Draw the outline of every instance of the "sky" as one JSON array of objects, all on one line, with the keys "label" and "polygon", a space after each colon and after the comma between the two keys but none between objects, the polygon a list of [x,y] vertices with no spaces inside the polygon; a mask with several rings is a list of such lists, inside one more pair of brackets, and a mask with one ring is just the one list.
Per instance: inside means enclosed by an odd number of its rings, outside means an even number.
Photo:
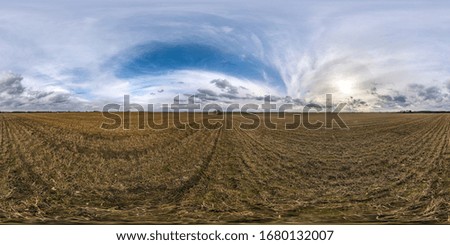
[{"label": "sky", "polygon": [[40,1],[0,1],[0,110],[102,110],[103,106],[110,103],[123,104],[124,95],[130,95],[131,102],[143,105],[154,104],[155,111],[164,103],[172,103],[177,94],[182,101],[195,94],[197,103],[215,103],[225,107],[232,103],[261,103],[270,95],[271,101],[278,104],[291,103],[299,109],[311,103],[320,105],[325,103],[326,94],[332,94],[334,103],[346,102],[346,111],[450,110],[450,1],[242,1],[164,1],[122,0]]}]

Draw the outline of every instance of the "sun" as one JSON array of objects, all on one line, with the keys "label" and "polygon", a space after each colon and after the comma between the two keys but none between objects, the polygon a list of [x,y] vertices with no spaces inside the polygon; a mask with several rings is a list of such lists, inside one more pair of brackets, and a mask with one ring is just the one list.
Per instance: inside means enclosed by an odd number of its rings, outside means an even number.
[{"label": "sun", "polygon": [[340,79],[342,80],[337,80],[335,84],[338,89],[340,93],[347,95],[349,95],[353,93],[354,87],[354,81],[350,79]]}]

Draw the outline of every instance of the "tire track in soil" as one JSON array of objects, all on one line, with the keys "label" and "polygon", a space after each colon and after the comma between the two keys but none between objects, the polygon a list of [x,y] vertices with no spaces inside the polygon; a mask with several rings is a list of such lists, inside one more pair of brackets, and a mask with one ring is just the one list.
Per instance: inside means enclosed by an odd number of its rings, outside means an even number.
[{"label": "tire track in soil", "polygon": [[[428,142],[435,142],[435,139],[441,134],[442,128],[439,123],[435,122],[431,126],[420,138],[421,140],[408,149],[407,153],[414,153],[412,154],[405,154],[401,157],[393,164],[398,165],[403,164],[401,163],[409,164],[409,159],[415,157],[419,154],[424,153],[423,148],[424,149],[423,145]],[[386,192],[384,191],[400,185],[406,181],[416,174],[416,173],[410,171],[406,171],[401,178],[397,178],[398,180],[394,182],[392,186],[386,186],[376,192]],[[405,170],[412,170],[409,168]],[[375,194],[374,192],[370,194]],[[439,121],[439,119],[435,121]],[[406,163],[403,161],[407,161]],[[404,146],[399,146],[402,147]]]},{"label": "tire track in soil", "polygon": [[[369,203],[370,201],[374,201],[381,198],[388,198],[388,200],[384,200],[384,202],[389,202],[390,196],[394,189],[396,189],[400,187],[407,182],[412,182],[416,181],[414,178],[416,173],[409,171],[401,175],[403,176],[393,183],[393,184],[365,195],[370,197],[357,198],[353,198],[349,200],[345,201],[345,200],[336,203],[341,204],[335,207],[336,211],[341,207],[346,207],[350,206],[355,203]],[[427,136],[425,137],[421,137],[421,144],[416,144],[409,149],[411,153],[412,152],[419,154],[422,152],[418,150],[422,148],[424,143],[429,142],[435,142],[439,135],[443,135],[442,134],[443,129],[441,123],[443,118],[434,118],[432,125],[432,127],[427,127],[426,134],[421,136]],[[431,150],[429,155],[435,154],[439,155],[441,151]],[[431,159],[429,162],[433,163],[436,157],[430,157]],[[295,208],[287,212],[290,213],[295,213],[296,208]],[[406,159],[412,156],[408,155],[409,156],[404,156],[400,159]],[[439,148],[436,142],[433,149]],[[316,200],[315,205],[319,205],[321,202]],[[326,206],[331,204],[327,202],[322,203]],[[378,222],[383,220],[378,217],[377,218]],[[394,209],[393,213],[398,212],[398,210]],[[398,160],[395,164],[401,164]],[[360,217],[358,218],[361,220],[364,218]],[[297,207],[301,209],[301,206]],[[389,209],[392,211],[392,208]],[[431,171],[432,169],[428,170]],[[398,222],[398,216],[397,219]]]},{"label": "tire track in soil", "polygon": [[[438,135],[440,135],[444,129],[441,127],[440,123],[443,119],[438,117],[439,118],[429,118],[425,119],[432,125],[432,127],[424,127],[412,134],[405,138],[400,138],[397,142],[408,140],[412,140],[415,135],[420,135],[424,130],[426,133],[420,137],[420,144],[417,144],[418,142],[409,149],[411,153],[412,152],[419,154],[421,152],[417,149],[423,148],[423,144],[427,142],[435,142]],[[401,186],[415,177],[415,173],[408,172],[402,175],[404,176],[401,178],[388,188],[386,190]],[[381,198],[390,194],[386,191],[380,191],[378,196],[374,196],[367,198],[359,199],[355,199],[349,200],[352,202],[367,202],[372,201],[375,199]],[[244,136],[249,133],[243,134],[244,137],[235,137],[244,142],[249,142],[241,139],[246,139],[250,138],[254,141],[257,141],[252,137],[246,137]],[[328,201],[318,201],[314,202],[316,206],[321,203],[325,205],[331,205]],[[243,161],[244,166],[251,171],[251,169],[249,166],[248,161]],[[341,203],[343,207],[349,201],[344,201],[340,202],[333,202],[336,203]],[[438,147],[438,144],[433,144],[435,150]],[[431,150],[429,156],[437,151]],[[430,157],[432,163],[435,157]],[[262,147],[263,151],[268,149],[264,147]],[[258,147],[259,144],[253,144],[254,146]],[[421,122],[425,121],[425,120],[420,120]],[[248,145],[244,143],[243,145]]]},{"label": "tire track in soil", "polygon": [[443,159],[443,169],[444,169],[442,174],[443,176],[444,200],[446,202],[447,214],[447,219],[446,223],[449,224],[450,222],[450,115],[447,115],[447,128],[448,126],[447,135],[446,148]]},{"label": "tire track in soil", "polygon": [[28,178],[31,180],[31,184],[24,180],[20,181],[15,186],[20,185],[29,186],[25,189],[20,187],[20,190],[25,191],[24,195],[31,194],[30,190],[36,189],[35,186],[37,185],[42,188],[44,192],[49,190],[47,182],[42,179],[42,177],[33,170],[34,165],[25,159],[25,155],[24,152],[29,152],[30,148],[22,149],[25,145],[29,145],[30,139],[20,132],[22,131],[18,125],[17,118],[12,124],[11,122],[9,127],[13,130],[10,133],[10,137],[13,143],[10,149],[15,160],[18,160],[18,163],[15,169],[12,170],[10,175],[13,179],[17,176],[21,176],[20,172],[24,173],[26,178]]},{"label": "tire track in soil", "polygon": [[1,115],[0,116],[0,123],[1,121],[0,130],[0,152],[1,150],[0,157],[0,169],[2,172],[6,169],[7,165],[6,160],[8,158],[7,143],[5,138],[7,128],[6,120],[5,116]]},{"label": "tire track in soil", "polygon": [[7,173],[7,183],[8,187],[11,191],[8,198],[8,206],[11,210],[8,219],[13,221],[18,219],[22,222],[41,222],[46,219],[45,214],[41,208],[43,204],[38,201],[41,195],[48,190],[46,182],[42,179],[40,175],[34,172],[32,164],[25,160],[22,148],[24,143],[29,143],[30,139],[29,138],[23,139],[20,128],[17,127],[17,117],[13,117],[8,119],[6,136],[9,142],[8,149],[9,154],[7,161],[11,163],[11,166],[8,166],[9,169]]},{"label": "tire track in soil", "polygon": [[[419,203],[412,204],[402,210],[405,214],[410,216],[419,221],[428,221],[432,222],[436,221],[440,222],[448,220],[449,208],[446,204],[446,187],[445,178],[447,177],[446,172],[448,171],[444,162],[448,142],[449,128],[446,118],[442,116],[440,121],[441,129],[431,141],[433,144],[429,146],[430,150],[426,148],[422,151],[428,154],[422,157],[426,160],[421,164],[427,167],[425,170],[418,173],[416,178],[417,182],[422,181],[427,181],[427,186],[417,198]],[[418,165],[417,169],[421,170]]]},{"label": "tire track in soil", "polygon": [[[293,208],[291,213],[283,207],[281,202],[275,204],[276,210],[288,212],[284,214],[292,216],[284,221],[297,221],[302,213],[298,213],[296,209],[308,210],[312,212],[332,210],[344,213],[352,208],[369,207],[369,211],[374,209],[374,205],[387,204],[380,210],[377,222],[442,222],[445,214],[449,223],[448,208],[450,204],[449,193],[449,177],[448,173],[450,158],[449,144],[450,140],[449,115],[433,117],[415,121],[418,129],[404,137],[395,138],[398,145],[390,144],[393,149],[382,154],[384,158],[398,151],[401,156],[381,167],[392,169],[386,172],[385,190],[376,190],[368,193],[369,197],[365,199],[363,194],[347,200],[329,202],[326,198],[318,196],[315,202],[304,203]],[[1,163],[11,163],[13,168],[20,171],[26,178],[22,180],[27,182],[32,178],[34,167],[41,168],[32,162],[24,162],[22,158],[28,158],[32,152],[40,148],[33,145],[38,141],[30,137],[31,128],[22,127],[21,121],[12,116],[7,123],[4,116],[0,115],[1,126],[0,133],[2,150]],[[231,166],[226,166],[230,171],[236,166],[235,172],[241,171],[244,175],[240,178],[260,178],[273,171],[266,163],[280,160],[277,152],[268,152],[266,144],[270,143],[270,135],[265,135],[269,138],[260,136],[261,133],[272,134],[272,132],[233,132],[237,135],[229,142],[241,143],[240,161]],[[172,204],[180,204],[188,193],[192,193],[194,188],[201,183],[210,184],[218,170],[211,167],[216,164],[217,152],[223,144],[223,139],[222,129],[215,136],[201,137],[197,139],[213,143],[210,149],[205,155],[198,171],[195,172],[175,190],[165,190],[174,196]],[[406,198],[418,197],[417,203],[397,199],[396,194],[408,194],[411,189],[422,191],[420,195],[412,194]],[[353,219],[368,222],[375,221],[373,214],[361,213],[355,213]],[[336,217],[331,216],[317,217],[317,220],[328,220],[328,222],[336,222]],[[189,151],[189,146],[175,153],[183,154]],[[250,207],[258,208],[254,203],[243,200]],[[271,202],[263,202],[264,208],[272,207]],[[363,178],[354,180],[362,184],[368,183]],[[34,182],[33,189],[39,188],[41,184]],[[367,160],[377,160],[370,157],[375,151],[367,156]],[[25,204],[19,204],[19,210],[23,210]],[[19,202],[28,202],[25,196]],[[318,141],[323,138],[323,134],[319,134]],[[27,172],[22,168],[29,168],[32,172]],[[311,210],[307,209],[313,205],[316,209]],[[280,178],[279,184],[286,184]],[[255,184],[249,181],[244,184]],[[413,129],[414,124],[407,127]],[[391,140],[385,136],[383,140]],[[388,143],[382,147],[389,147]],[[415,185],[420,182],[424,185]],[[22,159],[15,157],[21,155]],[[253,186],[258,189],[258,184]],[[199,192],[196,196],[203,195]],[[146,215],[152,216],[153,212]],[[239,148],[233,145],[233,149]],[[281,178],[289,178],[288,175]],[[270,188],[269,184],[264,188]],[[165,219],[161,215],[159,219]],[[188,144],[189,140],[183,141]],[[268,168],[262,172],[261,169]]]},{"label": "tire track in soil", "polygon": [[[217,146],[223,132],[223,126],[222,128],[218,130],[217,135],[214,140],[213,146],[208,154],[204,159],[198,171],[192,176],[180,187],[173,191],[173,193],[174,193],[172,202],[176,203],[180,203],[183,199],[189,192],[191,189],[198,185],[201,180],[209,177],[206,174],[211,163],[213,157],[216,152]],[[209,182],[209,180],[206,181]]]},{"label": "tire track in soil", "polygon": [[[88,146],[82,145],[71,141],[67,141],[67,138],[61,138],[55,145],[55,140],[51,139],[49,136],[48,130],[40,130],[33,126],[29,124],[20,122],[34,132],[33,134],[38,134],[39,138],[43,139],[42,142],[46,144],[50,148],[54,151],[66,150],[76,154],[93,154],[100,155],[103,159],[108,160],[120,159],[127,160],[134,160],[129,157],[132,156],[136,159],[141,158],[154,153],[152,149],[158,146],[158,152],[167,148],[174,147],[180,143],[185,141],[191,137],[195,136],[201,130],[193,130],[187,135],[177,140],[174,140],[168,137],[164,137],[160,136],[159,138],[162,138],[163,142],[157,142],[153,139],[147,141],[153,143],[153,145],[146,145],[141,149],[133,149],[127,150],[123,149],[117,150],[107,149],[109,148],[99,149],[91,148]],[[65,133],[55,134],[58,135],[65,135]],[[150,135],[146,137],[153,137]]]},{"label": "tire track in soil", "polygon": [[[364,168],[369,169],[369,167],[377,168],[380,170],[384,170],[379,168],[379,160],[374,162],[373,157],[377,156],[381,158],[381,160],[386,159],[390,159],[392,155],[396,155],[400,156],[396,161],[391,163],[397,165],[393,167],[397,167],[405,161],[414,156],[422,152],[423,145],[430,141],[429,140],[440,133],[435,131],[439,129],[439,118],[432,118],[434,119],[428,124],[433,126],[429,127],[422,127],[423,130],[417,131],[409,135],[410,137],[404,137],[400,138],[403,143],[402,145],[399,140],[398,144],[393,144],[385,145],[381,148],[377,143],[377,148],[371,151],[357,157],[363,162],[367,162],[364,164]],[[404,151],[404,146],[405,142],[416,142]],[[384,155],[378,154],[382,149],[386,149],[386,147],[395,152],[384,152],[383,151]],[[378,190],[377,192],[382,192],[386,194],[385,189],[388,187],[385,187]],[[410,175],[404,174],[405,178],[413,177]],[[401,180],[397,181],[401,184],[403,182]],[[396,186],[397,184],[392,185]]]},{"label": "tire track in soil", "polygon": [[0,131],[0,148],[2,152],[2,156],[0,156],[0,160],[2,160],[4,154],[5,154],[4,150],[5,148],[4,146],[5,142],[4,144],[5,124],[5,119],[3,115],[0,115],[0,120],[1,124]]},{"label": "tire track in soil", "polygon": [[[404,155],[395,163],[397,166],[402,164],[407,166],[400,176],[396,176],[397,180],[393,183],[368,194],[369,197],[352,200],[358,202],[381,201],[377,199],[384,198],[383,203],[389,203],[391,207],[375,216],[377,221],[398,221],[403,219],[416,220],[424,222],[430,219],[422,212],[418,212],[417,206],[424,207],[427,205],[423,197],[427,195],[430,189],[421,197],[415,196],[413,200],[409,199],[397,199],[398,195],[405,191],[410,192],[417,191],[417,184],[426,181],[432,177],[428,174],[438,171],[434,166],[439,163],[443,148],[438,136],[443,135],[443,131],[448,130],[447,127],[443,127],[442,123],[445,118],[439,117],[433,121],[433,125],[422,138],[420,143],[416,142],[416,144],[408,150],[409,154]],[[412,162],[410,159],[418,159],[420,154],[423,156],[419,159],[424,159],[424,161],[417,160]],[[415,207],[415,213],[407,212],[411,207]],[[424,166],[427,168],[424,172],[417,172]],[[427,147],[426,143],[433,144]],[[415,201],[415,205],[410,203]],[[430,180],[433,182],[434,177]],[[432,202],[432,198],[428,201]]]},{"label": "tire track in soil", "polygon": [[[128,190],[137,195],[141,195],[138,193],[146,193],[147,195],[153,193],[151,196],[157,197],[161,192],[179,193],[180,190],[172,191],[165,188],[159,188],[158,186],[146,187],[147,186],[140,187],[138,186],[136,190],[132,189]],[[202,130],[193,130],[192,133],[183,138],[179,141],[174,142],[170,142],[170,144],[162,144],[160,148],[156,149],[160,152],[170,147],[174,148],[178,148],[179,145],[188,145],[189,140],[198,134]],[[198,173],[193,176],[180,188],[183,192],[187,192],[197,184],[200,180],[198,177],[202,175]],[[212,158],[213,152],[206,158],[205,163],[201,167],[201,171],[206,171],[208,165]],[[50,147],[51,150],[61,152],[67,151],[67,149],[58,147],[51,147],[44,139],[44,146]],[[33,131],[33,128],[29,125],[24,125],[20,123],[15,123],[21,126],[28,127],[27,129]],[[215,142],[215,148],[220,135],[218,135],[214,142]],[[33,133],[33,137],[35,138],[39,135]],[[155,202],[161,204],[166,202],[163,199],[162,202]],[[190,149],[183,148],[182,152]],[[155,200],[147,200],[152,203]],[[147,189],[151,187],[151,190]],[[176,198],[182,198],[181,196]],[[25,141],[21,142],[24,143]]]},{"label": "tire track in soil", "polygon": [[[232,138],[238,142],[242,142],[239,148],[239,154],[241,157],[241,166],[250,173],[249,178],[253,179],[257,176],[258,182],[265,181],[265,184],[269,184],[270,181],[267,181],[267,177],[272,178],[281,174],[276,172],[273,166],[277,166],[280,167],[279,163],[284,159],[288,158],[280,152],[272,149],[266,146],[260,142],[253,136],[249,133],[239,127],[240,121],[236,119],[234,127],[233,132],[236,136]],[[271,163],[267,164],[268,160]],[[261,130],[260,128],[255,130]],[[256,131],[252,131],[253,133]]]},{"label": "tire track in soil", "polygon": [[[12,144],[9,138],[9,131],[7,121],[8,119],[4,116],[0,114],[0,148],[0,189],[0,200],[4,200],[9,198],[12,192],[9,187],[8,183],[8,179],[9,173],[11,166],[14,162],[11,158],[9,149]],[[0,211],[1,213],[1,206]]]},{"label": "tire track in soil", "polygon": [[[275,131],[269,131],[269,134],[273,137],[277,138],[283,141],[290,141],[296,144],[302,144],[302,145],[307,143],[309,147],[314,146],[318,148],[323,148],[324,142],[318,140],[316,143],[317,135],[313,135],[314,138],[311,138],[311,135],[307,134],[302,135],[301,139],[297,139],[296,135],[289,131]],[[417,136],[419,132],[408,135],[404,137],[397,137],[393,142],[391,138],[386,144],[384,139],[379,142],[376,149],[370,146],[367,150],[362,151],[355,157],[362,158],[369,156],[373,156],[375,152],[378,153],[378,149],[383,145],[387,147],[389,146],[398,144],[410,138],[410,137],[421,138],[420,136]],[[367,133],[368,128],[364,130],[364,135],[373,135],[375,134],[384,136],[382,132],[378,129],[370,127],[371,131],[370,133]],[[423,121],[424,125],[426,125],[427,121],[433,120],[433,117],[426,117],[416,121]],[[406,128],[411,128],[411,131],[416,131],[413,129],[418,127],[410,122],[408,122],[408,127]],[[428,127],[422,127],[418,130],[423,131],[433,131]],[[404,126],[397,125],[392,127],[397,128],[403,127],[402,129],[406,130]],[[359,138],[357,141],[349,142],[350,143],[356,142],[360,146],[361,142]],[[330,131],[333,137],[335,132]],[[334,144],[327,143],[329,146],[333,146]],[[302,152],[307,154],[307,151]],[[354,149],[357,147],[351,147]]]},{"label": "tire track in soil", "polygon": [[16,218],[24,218],[20,213],[16,211],[10,203],[10,199],[14,191],[14,187],[9,183],[10,168],[14,167],[15,163],[14,159],[12,158],[10,149],[13,145],[10,136],[8,124],[9,119],[6,116],[0,115],[1,125],[1,135],[0,135],[2,143],[1,147],[0,166],[0,177],[1,175],[0,184],[0,219],[4,222]]},{"label": "tire track in soil", "polygon": [[[285,209],[301,198],[303,194],[295,190],[306,188],[310,184],[310,180],[306,180],[299,171],[300,166],[304,166],[298,161],[301,159],[305,160],[303,152],[296,151],[290,154],[279,151],[280,146],[286,148],[289,144],[282,145],[282,143],[275,144],[270,138],[277,130],[268,130],[265,138],[258,137],[264,129],[259,128],[253,131],[247,132],[236,127],[237,137],[235,137],[238,141],[242,142],[242,146],[245,146],[241,153],[243,161],[243,166],[248,170],[249,174],[248,178],[251,179],[257,178],[259,183],[259,202],[254,202],[254,200],[246,200],[245,202],[248,206],[260,211],[259,215],[261,215],[257,220],[265,220],[265,222],[275,222],[279,220]],[[274,151],[269,146],[279,150]]]},{"label": "tire track in soil", "polygon": [[[268,152],[272,152],[272,156],[279,160],[283,158],[281,153],[277,151],[274,152],[261,145],[254,137],[250,136],[247,132],[242,132],[246,129],[241,129],[237,126],[234,132],[237,136],[233,138],[239,142],[240,142],[239,154],[241,159],[242,172],[244,175],[241,180],[246,188],[250,187],[254,190],[253,195],[256,196],[251,199],[244,199],[240,200],[248,207],[248,209],[253,211],[256,216],[252,218],[255,220],[269,222],[273,221],[277,215],[273,203],[269,200],[267,190],[273,188],[271,187],[272,179],[270,178],[275,178],[278,174],[269,165],[265,164],[267,160],[263,161],[255,156],[263,156]],[[256,149],[260,148],[265,154],[257,153]],[[242,221],[246,221],[243,218]]]},{"label": "tire track in soil", "polygon": [[[48,136],[49,132],[46,134],[44,134],[31,125],[22,122],[22,118],[16,118],[16,124],[23,127],[24,131],[28,136],[29,138],[33,140],[32,147],[39,145],[40,149],[39,148],[40,152],[57,152],[61,155],[71,154],[72,157],[71,160],[72,163],[77,163],[82,162],[83,155],[73,151],[69,150],[69,148],[54,144],[54,140],[50,139]],[[58,162],[58,158],[54,158],[58,155],[52,154],[46,154],[47,157],[51,158],[53,162]],[[39,124],[38,122],[34,122],[35,124]],[[61,135],[65,135],[62,132]],[[78,170],[81,168],[79,166]]]}]

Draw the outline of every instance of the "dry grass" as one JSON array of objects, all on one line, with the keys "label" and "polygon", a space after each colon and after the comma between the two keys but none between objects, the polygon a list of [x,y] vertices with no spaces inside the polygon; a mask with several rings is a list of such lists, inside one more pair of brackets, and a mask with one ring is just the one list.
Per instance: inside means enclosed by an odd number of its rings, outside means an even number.
[{"label": "dry grass", "polygon": [[[271,130],[261,127],[252,131],[235,129],[197,130],[179,130],[172,128],[162,131],[130,129],[109,131],[98,128],[104,120],[98,113],[69,113],[65,114],[0,114],[0,222],[27,223],[123,223],[127,222],[146,223],[245,223],[249,222],[292,223],[449,223],[450,114],[347,114],[343,115],[351,130],[323,129],[313,131],[302,128],[295,130]],[[232,123],[237,125],[244,118],[236,118]],[[132,122],[138,121],[133,114]]]}]

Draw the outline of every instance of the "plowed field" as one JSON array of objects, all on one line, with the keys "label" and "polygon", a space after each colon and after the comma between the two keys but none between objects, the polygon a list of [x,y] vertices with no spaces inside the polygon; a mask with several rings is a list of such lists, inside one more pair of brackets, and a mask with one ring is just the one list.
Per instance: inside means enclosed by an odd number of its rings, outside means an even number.
[{"label": "plowed field", "polygon": [[[164,130],[137,130],[136,115],[132,115],[132,129],[103,130],[99,127],[105,120],[100,113],[55,113],[17,114],[5,113],[0,115],[0,222],[9,223],[266,223],[449,223],[450,193],[450,114],[342,114],[349,129],[287,130],[281,128],[271,130],[261,126],[255,130],[233,129],[191,129],[181,130],[174,127]],[[237,116],[231,123],[237,124],[245,119]],[[312,117],[323,117],[319,114]]]}]

